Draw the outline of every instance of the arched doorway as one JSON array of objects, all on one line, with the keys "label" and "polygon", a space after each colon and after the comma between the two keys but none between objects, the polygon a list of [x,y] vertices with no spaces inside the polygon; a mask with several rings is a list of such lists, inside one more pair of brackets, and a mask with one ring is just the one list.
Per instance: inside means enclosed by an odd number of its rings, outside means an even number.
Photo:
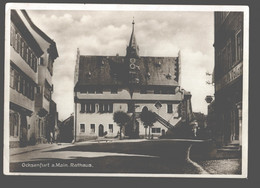
[{"label": "arched doorway", "polygon": [[99,134],[98,132],[99,137],[102,137],[104,134],[104,127],[101,123],[99,126]]},{"label": "arched doorway", "polygon": [[142,109],[142,112],[148,111],[147,105],[146,107],[145,105]]}]

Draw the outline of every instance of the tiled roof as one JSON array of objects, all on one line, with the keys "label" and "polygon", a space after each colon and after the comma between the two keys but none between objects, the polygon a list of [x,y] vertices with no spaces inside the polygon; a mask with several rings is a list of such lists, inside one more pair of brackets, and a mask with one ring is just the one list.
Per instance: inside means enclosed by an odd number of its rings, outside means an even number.
[{"label": "tiled roof", "polygon": [[[125,56],[80,56],[79,65],[79,77],[78,81],[77,86],[98,85],[122,85],[127,84],[128,78],[128,64],[125,60]],[[178,75],[176,79],[176,73],[179,73],[176,70],[176,66],[178,66],[178,57],[140,57],[139,60],[140,70],[138,76],[140,81],[140,85],[155,86],[178,86]]]}]

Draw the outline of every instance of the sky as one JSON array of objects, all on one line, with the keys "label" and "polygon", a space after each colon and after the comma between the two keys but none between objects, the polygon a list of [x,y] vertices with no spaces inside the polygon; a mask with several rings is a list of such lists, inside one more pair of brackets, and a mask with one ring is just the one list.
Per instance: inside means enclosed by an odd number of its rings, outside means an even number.
[{"label": "sky", "polygon": [[27,10],[30,17],[35,24],[52,39],[56,42],[59,57],[54,62],[53,80],[54,88],[53,99],[57,104],[57,110],[59,113],[59,120],[64,120],[73,113],[74,105],[73,97],[74,77],[74,71],[76,60],[77,48],[79,48],[81,55],[114,55],[118,54],[123,57],[126,53],[126,46],[128,45],[132,29],[132,21],[134,16],[135,24],[135,32],[136,38],[140,51],[140,56],[164,56],[177,57],[179,49],[181,52],[181,87],[186,90],[191,92],[192,96],[192,108],[194,112],[200,112],[207,114],[207,104],[205,100],[206,95],[214,95],[214,86],[206,84],[206,80],[211,82],[211,76],[207,76],[206,72],[212,73],[214,65],[214,50],[213,46],[214,40],[214,22],[213,12],[208,12],[154,11],[117,11],[63,10]]}]

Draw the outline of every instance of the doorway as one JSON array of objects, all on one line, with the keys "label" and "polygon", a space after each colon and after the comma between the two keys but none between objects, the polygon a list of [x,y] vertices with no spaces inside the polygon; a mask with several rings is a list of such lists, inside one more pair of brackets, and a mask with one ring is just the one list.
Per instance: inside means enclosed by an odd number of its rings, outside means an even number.
[{"label": "doorway", "polygon": [[100,137],[104,136],[104,127],[101,123],[99,126],[99,131],[98,136]]},{"label": "doorway", "polygon": [[21,114],[20,134],[20,146],[23,147],[27,145],[27,120],[25,115],[23,114]]}]

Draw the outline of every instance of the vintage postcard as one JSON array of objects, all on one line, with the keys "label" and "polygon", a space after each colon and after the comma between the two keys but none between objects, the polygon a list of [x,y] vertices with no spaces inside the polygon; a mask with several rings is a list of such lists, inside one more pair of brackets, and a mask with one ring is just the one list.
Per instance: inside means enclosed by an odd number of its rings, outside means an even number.
[{"label": "vintage postcard", "polygon": [[87,4],[56,4],[6,3],[5,70],[4,175],[54,176],[158,177],[227,178],[247,178],[248,148],[248,98],[249,8],[245,6],[151,5]]}]

